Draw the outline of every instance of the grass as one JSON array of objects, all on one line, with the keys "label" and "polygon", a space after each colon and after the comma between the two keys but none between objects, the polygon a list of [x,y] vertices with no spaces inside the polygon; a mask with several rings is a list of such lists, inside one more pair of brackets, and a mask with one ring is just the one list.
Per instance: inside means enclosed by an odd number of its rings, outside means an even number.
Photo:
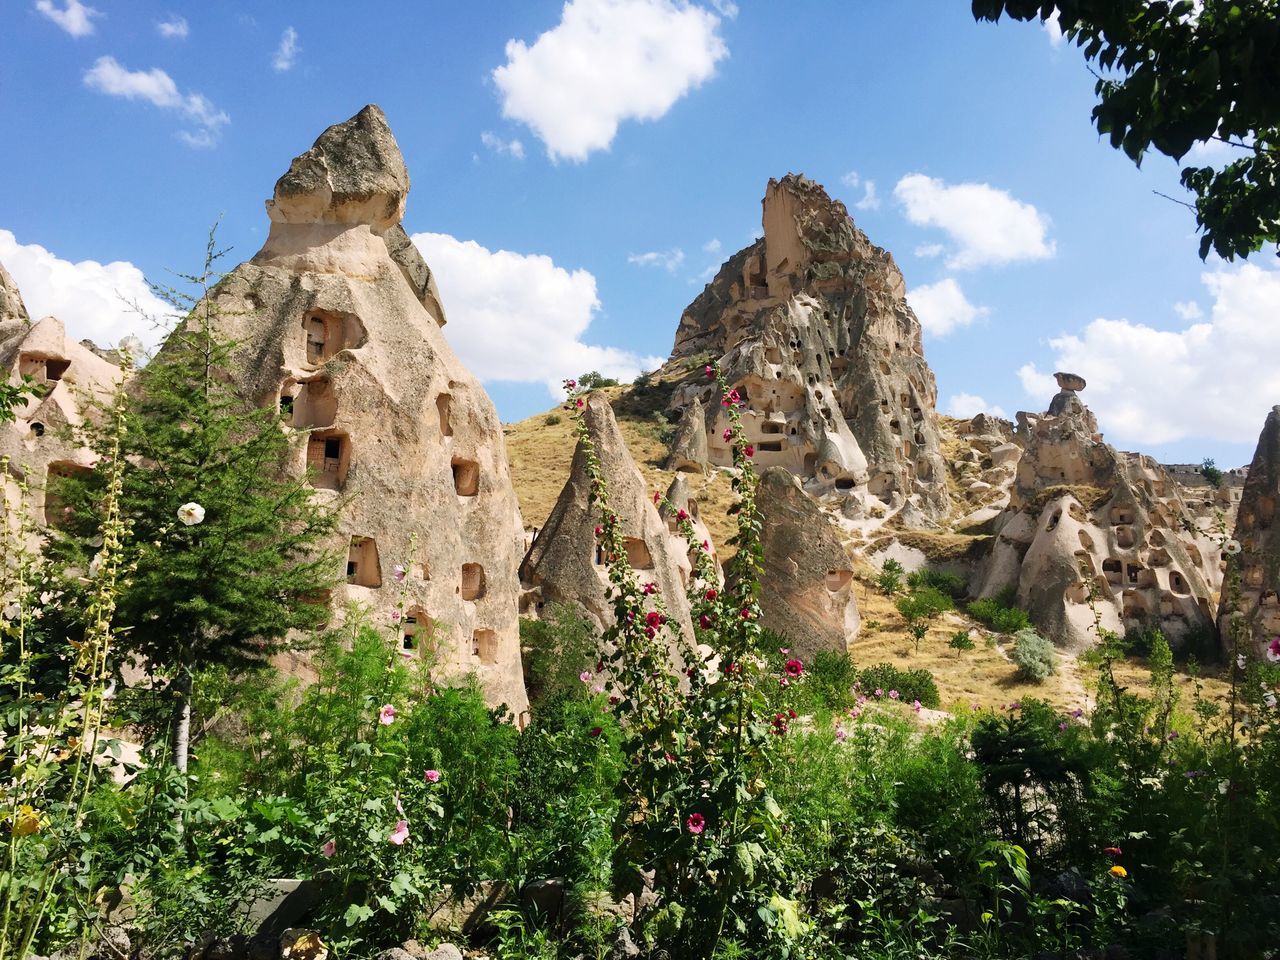
[{"label": "grass", "polygon": [[[543,527],[568,477],[576,441],[572,416],[553,409],[503,427],[513,481],[525,526]],[[661,467],[668,451],[660,436],[663,426],[653,415],[665,409],[668,393],[661,386],[639,391],[626,386],[599,390],[610,399],[625,443],[650,488],[665,493],[676,474]],[[707,475],[685,474],[692,494],[699,504],[699,516],[708,529],[721,559],[726,560],[733,552],[725,546],[736,531],[736,524],[728,512],[733,500],[729,474],[717,469]],[[560,422],[548,424],[548,415],[560,412]]]}]

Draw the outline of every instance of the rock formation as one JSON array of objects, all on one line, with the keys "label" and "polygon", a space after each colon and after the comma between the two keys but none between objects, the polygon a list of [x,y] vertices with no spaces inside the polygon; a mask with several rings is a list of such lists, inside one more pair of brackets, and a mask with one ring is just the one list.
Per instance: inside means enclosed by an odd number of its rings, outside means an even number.
[{"label": "rock formation", "polygon": [[[1242,546],[1239,555],[1241,601],[1238,612],[1246,628],[1246,635],[1256,656],[1263,656],[1271,640],[1280,634],[1280,529],[1275,525],[1277,504],[1280,499],[1280,406],[1276,406],[1268,413],[1244,486],[1233,537]],[[1229,611],[1223,608],[1221,622],[1223,642],[1230,645]]]},{"label": "rock formation", "polygon": [[[702,521],[698,502],[691,492],[688,481],[683,474],[677,473],[665,494],[663,502],[659,504],[659,514],[667,524],[669,532],[676,543],[677,550],[683,549],[691,570],[696,566],[696,552],[708,551],[715,564],[719,581],[724,582],[715,545],[709,530]],[[681,531],[681,511],[685,514],[694,532],[694,542],[689,542]]]},{"label": "rock formation", "polygon": [[[94,402],[106,403],[125,374],[120,368],[67,336],[62,323],[50,315],[30,325],[15,285],[0,266],[0,313],[8,312],[7,318],[0,316],[0,367],[6,371],[8,383],[18,383],[25,375],[33,380],[38,392],[15,410],[15,421],[0,424],[0,460],[7,460],[7,477],[26,482],[28,488],[27,507],[35,523],[57,522],[60,506],[46,492],[49,476],[90,469],[95,461],[92,451],[81,445],[74,434]],[[11,503],[17,492],[9,488]]]},{"label": "rock formation", "polygon": [[1161,628],[1174,646],[1193,632],[1211,632],[1217,549],[1207,550],[1205,535],[1189,533],[1182,527],[1187,510],[1176,484],[1152,458],[1119,452],[1103,441],[1094,417],[1077,395],[1085,381],[1073,374],[1058,373],[1059,391],[1044,414],[1017,413],[1016,441],[1022,449],[1008,507],[995,520],[996,544],[976,579],[978,595],[989,596],[1011,586],[1038,628],[1058,645],[1077,650],[1094,642],[1093,613],[1087,602],[1091,585],[1103,627],[1121,632],[1140,623]]},{"label": "rock formation", "polygon": [[854,595],[853,566],[838,525],[802,490],[798,479],[784,468],[772,467],[762,471],[757,501],[764,519],[762,539],[764,566],[762,573],[761,624],[787,636],[797,656],[810,659],[818,650],[844,651],[857,634],[860,620]]},{"label": "rock formation", "polygon": [[230,273],[214,292],[218,333],[237,344],[233,370],[238,391],[262,404],[278,405],[297,441],[294,471],[308,470],[317,495],[343,505],[339,520],[347,584],[332,597],[336,608],[351,600],[370,607],[378,623],[391,623],[402,596],[406,615],[400,630],[405,654],[431,653],[446,673],[476,672],[489,698],[519,713],[526,707],[518,637],[518,564],[522,549],[522,527],[498,417],[486,391],[454,355],[441,330],[444,318],[430,272],[399,226],[409,187],[409,174],[382,111],[369,105],[352,119],[328,128],[279,180],[267,208],[271,230],[261,251]]},{"label": "rock formation", "polygon": [[[628,560],[640,580],[656,583],[672,620],[692,639],[690,611],[685,592],[691,572],[687,541],[671,529],[654,504],[653,497],[626,446],[607,398],[598,392],[587,399],[584,411],[587,427],[608,488],[610,505],[622,521]],[[527,595],[526,610],[555,602],[570,602],[601,628],[613,620],[613,604],[606,596],[609,583],[603,554],[594,532],[602,515],[589,501],[590,487],[585,453],[580,443],[574,453],[569,477],[552,512],[533,543],[519,570]]]},{"label": "rock formation", "polygon": [[[667,369],[701,373],[701,363],[717,358],[731,384],[745,398],[744,425],[761,467],[782,466],[801,479],[811,494],[836,494],[851,517],[903,511],[914,524],[943,516],[949,504],[935,418],[936,385],[923,356],[920,325],[906,301],[904,281],[890,254],[872,244],[853,222],[843,204],[830,199],[821,186],[799,175],[770,181],[763,201],[763,238],[732,256],[682,316]],[[722,467],[731,463],[730,448],[721,436],[726,421],[713,385],[695,375],[675,390],[671,406],[684,416],[673,457],[673,466],[694,463],[705,437],[708,462]],[[706,407],[702,429],[697,429],[695,400]]]}]

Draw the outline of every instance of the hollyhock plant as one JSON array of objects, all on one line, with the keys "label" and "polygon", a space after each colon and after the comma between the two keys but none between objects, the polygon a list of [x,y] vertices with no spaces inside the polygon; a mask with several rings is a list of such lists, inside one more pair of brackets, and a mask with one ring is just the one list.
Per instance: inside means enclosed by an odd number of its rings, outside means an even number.
[{"label": "hollyhock plant", "polygon": [[1280,662],[1280,636],[1272,639],[1267,649],[1267,657],[1272,662]]},{"label": "hollyhock plant", "polygon": [[784,666],[784,670],[787,675],[792,678],[798,678],[802,676],[804,672],[804,666],[802,661],[796,658],[792,658],[787,660]]},{"label": "hollyhock plant", "polygon": [[389,843],[399,846],[404,844],[410,837],[408,821],[400,818],[397,822],[393,831],[388,838]]},{"label": "hollyhock plant", "polygon": [[686,828],[691,834],[698,835],[702,834],[705,828],[705,819],[703,815],[695,812],[690,814],[686,819]]},{"label": "hollyhock plant", "polygon": [[177,517],[185,526],[191,526],[200,524],[205,519],[205,508],[197,502],[188,502],[179,507],[177,511]]},{"label": "hollyhock plant", "polygon": [[434,784],[440,782],[441,778],[441,772],[435,769],[427,769],[424,774],[424,779],[426,782]]},{"label": "hollyhock plant", "polygon": [[336,853],[336,841],[332,839],[328,839],[321,847],[321,855],[327,859],[330,859],[334,857]]},{"label": "hollyhock plant", "polygon": [[380,709],[378,715],[378,723],[384,726],[389,726],[394,722],[397,714],[396,708],[390,704],[385,704]]}]

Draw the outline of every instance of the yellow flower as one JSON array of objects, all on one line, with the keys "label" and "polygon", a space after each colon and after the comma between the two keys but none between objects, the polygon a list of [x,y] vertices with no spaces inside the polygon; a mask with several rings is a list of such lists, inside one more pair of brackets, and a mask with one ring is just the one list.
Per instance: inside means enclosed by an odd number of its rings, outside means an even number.
[{"label": "yellow flower", "polygon": [[31,835],[38,832],[41,826],[40,815],[32,806],[24,804],[19,808],[13,828],[13,833],[19,837]]},{"label": "yellow flower", "polygon": [[1113,876],[1120,878],[1124,878],[1127,877],[1127,871],[1123,866],[1115,865],[1109,869],[1109,873]]}]

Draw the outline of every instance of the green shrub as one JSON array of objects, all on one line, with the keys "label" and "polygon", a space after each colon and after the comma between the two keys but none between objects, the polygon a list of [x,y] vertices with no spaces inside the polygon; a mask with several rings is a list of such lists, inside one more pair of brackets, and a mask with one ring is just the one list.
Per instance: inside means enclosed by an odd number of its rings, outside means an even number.
[{"label": "green shrub", "polygon": [[581,375],[577,380],[578,388],[583,391],[587,391],[607,387],[615,387],[620,385],[618,380],[601,374],[596,371],[591,371]]},{"label": "green shrub", "polygon": [[599,632],[569,604],[555,603],[546,607],[541,619],[521,618],[519,626],[526,686],[531,706],[536,711],[539,701],[563,696],[584,687],[578,677],[583,670],[594,669],[599,657]]},{"label": "green shrub", "polygon": [[949,647],[958,653],[974,649],[975,644],[968,630],[958,630],[953,634],[948,643]]},{"label": "green shrub", "polygon": [[945,571],[928,568],[924,568],[913,572],[907,576],[907,584],[911,589],[932,588],[937,590],[953,599],[961,599],[967,591],[967,581],[959,575]]},{"label": "green shrub", "polygon": [[900,563],[893,559],[888,559],[883,564],[876,580],[878,588],[887,595],[892,595],[900,591],[902,587],[902,577],[904,569]]},{"label": "green shrub", "polygon": [[835,711],[847,710],[853,703],[852,687],[857,678],[857,670],[852,660],[846,652],[841,651],[819,650],[808,665],[808,677],[807,684],[817,705]]},{"label": "green shrub", "polygon": [[547,415],[544,419],[544,424],[547,426],[555,426],[562,422],[562,417],[558,414],[553,413]]},{"label": "green shrub", "polygon": [[967,606],[967,611],[970,616],[998,632],[1005,633],[1015,633],[1030,626],[1030,621],[1027,613],[1015,605],[1015,592],[1007,589],[994,597],[982,598],[970,602]]},{"label": "green shrub", "polygon": [[1010,655],[1022,678],[1032,682],[1041,683],[1056,672],[1055,661],[1056,653],[1052,643],[1038,634],[1034,629],[1028,627],[1018,631],[1015,638],[1015,645]]},{"label": "green shrub", "polygon": [[879,688],[886,694],[891,690],[897,690],[901,700],[909,703],[914,700],[919,700],[924,707],[937,708],[941,702],[933,676],[928,670],[922,669],[903,671],[891,664],[882,663],[859,672],[858,681],[864,694],[869,694]]}]

